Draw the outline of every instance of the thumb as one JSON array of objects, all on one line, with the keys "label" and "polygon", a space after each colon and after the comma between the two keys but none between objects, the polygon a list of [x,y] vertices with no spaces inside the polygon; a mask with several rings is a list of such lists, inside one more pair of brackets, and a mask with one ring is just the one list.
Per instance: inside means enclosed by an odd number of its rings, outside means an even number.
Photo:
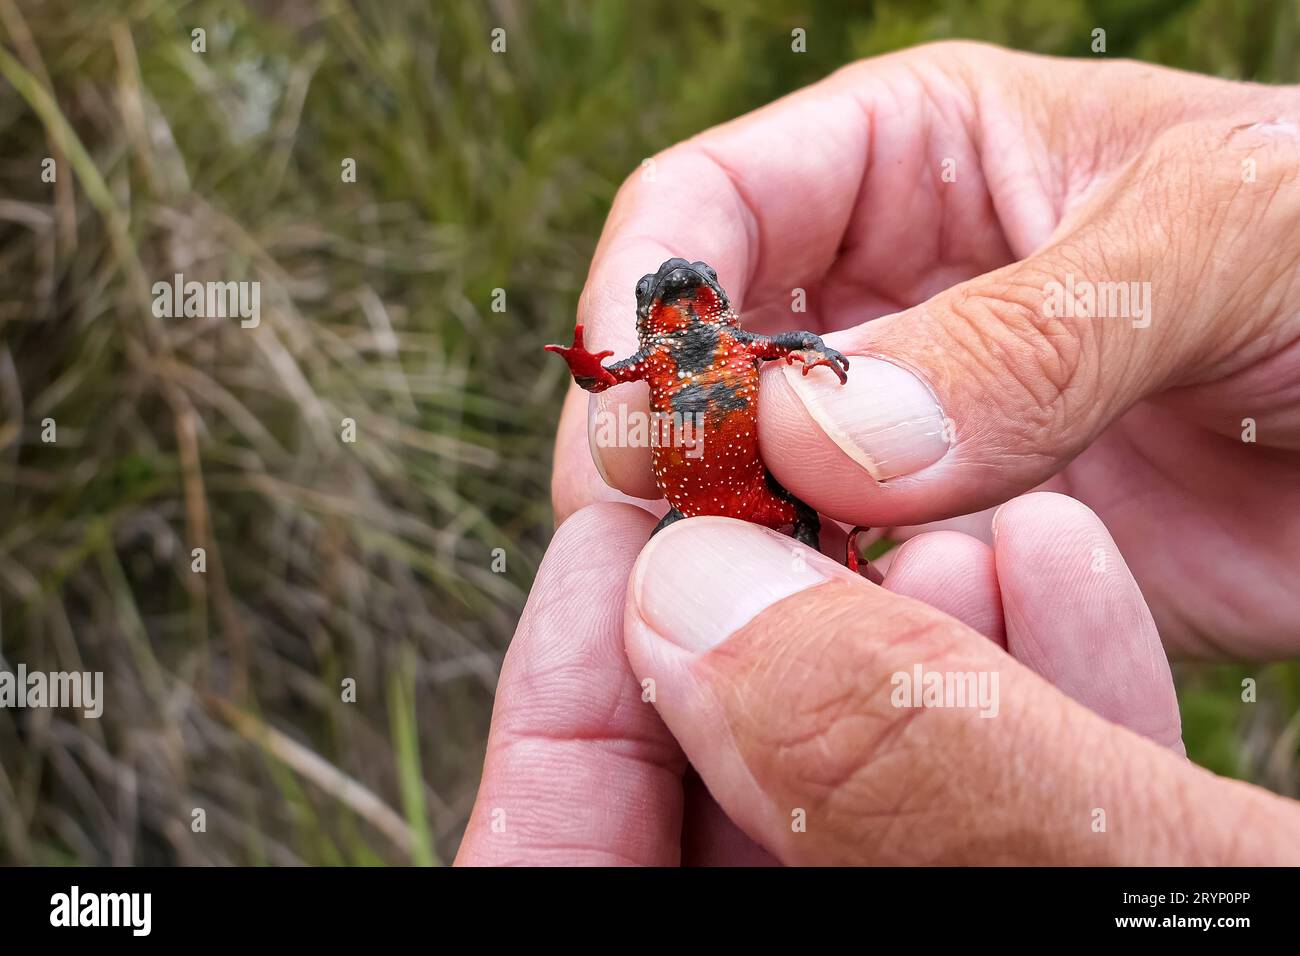
[{"label": "thumb", "polygon": [[[873,526],[908,524],[980,510],[1035,487],[1060,470],[1135,403],[1169,387],[1224,374],[1225,328],[1242,341],[1259,322],[1247,314],[1265,295],[1261,270],[1248,268],[1236,244],[1196,219],[1224,215],[1210,193],[1224,171],[1187,170],[1185,141],[1196,133],[1161,138],[1148,156],[1070,216],[1050,245],[1026,259],[948,289],[918,307],[825,337],[853,360],[845,386],[830,376],[800,374],[801,368],[770,367],[764,371],[759,439],[767,464],[785,487],[817,509],[844,521]],[[1174,211],[1179,176],[1198,183],[1197,195]]]},{"label": "thumb", "polygon": [[[680,521],[653,537],[634,568],[625,617],[625,640],[632,665],[643,687],[652,687],[658,711],[720,806],[747,834],[787,864],[1007,863],[1250,863],[1300,860],[1300,812],[1290,803],[1252,787],[1218,778],[1073,702],[969,627],[923,604],[877,587],[795,542],[755,526],[718,517]],[[943,686],[940,698],[929,697],[934,674]]]}]

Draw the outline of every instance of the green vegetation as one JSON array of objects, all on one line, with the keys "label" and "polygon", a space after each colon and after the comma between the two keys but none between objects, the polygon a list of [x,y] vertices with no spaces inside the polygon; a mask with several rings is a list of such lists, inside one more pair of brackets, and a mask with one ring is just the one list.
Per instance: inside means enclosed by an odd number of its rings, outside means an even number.
[{"label": "green vegetation", "polygon": [[[566,376],[539,348],[566,335],[603,217],[620,180],[663,146],[819,78],[850,59],[932,39],[963,35],[1045,52],[1088,55],[1091,29],[1107,28],[1109,51],[1196,70],[1277,82],[1297,80],[1300,26],[1295,3],[1224,0],[995,0],[941,3],[720,0],[697,2],[401,0],[159,3],[152,0],[0,0],[0,665],[106,671],[104,718],[91,722],[61,711],[0,711],[0,862],[359,864],[449,861],[474,796],[497,669],[550,531],[549,448]],[[1208,765],[1295,794],[1300,678],[1296,669],[1180,668],[1190,754]],[[236,320],[155,318],[150,285],[178,273],[191,280],[259,280],[262,326],[251,335]],[[1240,704],[1240,677],[1259,678],[1260,703]],[[790,29],[808,30],[808,53],[790,53]],[[505,26],[509,52],[492,54],[489,32]],[[492,549],[505,548],[508,573],[491,572]],[[43,158],[56,158],[57,182],[41,181]],[[356,160],[356,183],[340,181],[344,158]],[[206,573],[192,573],[193,548],[205,548]],[[191,50],[192,29],[206,30],[206,52]],[[355,420],[356,443],[340,441],[345,417]],[[41,441],[45,418],[57,423],[57,443]],[[506,289],[507,311],[489,308],[496,288]],[[346,678],[355,679],[356,703],[341,701]],[[206,833],[192,832],[195,808],[205,810]]]}]

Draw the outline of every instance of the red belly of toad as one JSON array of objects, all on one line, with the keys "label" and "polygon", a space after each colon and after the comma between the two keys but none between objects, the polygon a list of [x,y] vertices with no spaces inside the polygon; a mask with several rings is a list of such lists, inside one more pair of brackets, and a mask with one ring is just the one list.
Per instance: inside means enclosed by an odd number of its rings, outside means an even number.
[{"label": "red belly of toad", "polygon": [[[720,343],[718,360],[706,370],[681,378],[675,365],[656,368],[650,378],[651,408],[667,426],[660,431],[660,441],[653,451],[652,462],[656,484],[670,504],[686,516],[717,515],[746,519],[775,529],[792,524],[796,514],[791,504],[772,493],[759,451],[756,419],[759,373],[751,356],[744,354],[729,354],[729,342]],[[690,389],[718,394],[720,398],[697,410],[674,401]]]}]

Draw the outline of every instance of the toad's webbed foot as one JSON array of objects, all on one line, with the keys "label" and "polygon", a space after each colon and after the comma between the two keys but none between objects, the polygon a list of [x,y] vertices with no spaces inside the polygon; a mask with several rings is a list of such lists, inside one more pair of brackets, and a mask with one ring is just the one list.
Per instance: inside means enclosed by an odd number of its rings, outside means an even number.
[{"label": "toad's webbed foot", "polygon": [[559,355],[566,361],[577,384],[585,390],[598,392],[618,383],[618,379],[601,364],[603,359],[615,354],[609,350],[591,354],[585,347],[583,339],[584,329],[583,324],[577,324],[574,331],[573,344],[569,347],[551,344],[544,346],[545,350]]},{"label": "toad's webbed foot", "polygon": [[792,364],[796,360],[804,363],[803,374],[807,375],[810,369],[819,366],[825,366],[831,369],[839,378],[842,385],[847,381],[847,371],[849,364],[848,358],[840,352],[826,345],[817,339],[818,347],[798,350],[790,352],[787,356],[787,363]]}]

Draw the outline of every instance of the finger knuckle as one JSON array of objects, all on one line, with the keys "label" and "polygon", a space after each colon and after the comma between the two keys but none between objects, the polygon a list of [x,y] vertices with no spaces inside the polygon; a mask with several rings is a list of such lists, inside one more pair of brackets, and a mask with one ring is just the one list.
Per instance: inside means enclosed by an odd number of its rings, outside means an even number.
[{"label": "finger knuckle", "polygon": [[985,63],[992,61],[1010,61],[1016,58],[1017,54],[996,45],[972,40],[956,39],[934,40],[914,47],[911,51],[917,58],[942,64],[967,64]]},{"label": "finger knuckle", "polygon": [[1300,129],[1290,122],[1249,119],[1239,116],[1178,123],[1156,136],[1141,159],[1138,181],[1162,185],[1169,199],[1178,203],[1177,207],[1199,211],[1198,220],[1214,219],[1224,223],[1223,209],[1236,203],[1270,206],[1289,195],[1277,191],[1300,180]]},{"label": "finger knuckle", "polygon": [[943,671],[966,666],[959,633],[940,615],[921,613],[913,606],[878,614],[872,626],[889,635],[887,641],[854,640],[847,637],[860,629],[860,618],[848,601],[836,608],[828,601],[825,607],[829,618],[810,641],[784,641],[739,692],[742,698],[762,703],[748,712],[752,718],[733,729],[759,779],[779,780],[784,792],[773,796],[821,816],[834,815],[840,827],[858,828],[859,847],[887,841],[888,817],[883,808],[908,803],[912,794],[925,790],[936,768],[926,755],[938,736],[952,737],[956,730],[936,730],[935,724],[952,723],[952,712],[897,704],[894,692],[898,674],[911,675],[916,667]]},{"label": "finger knuckle", "polygon": [[[1165,228],[1146,228],[1145,247],[1168,246],[1173,254],[1161,258],[1158,269],[1177,276],[1180,288],[1193,285],[1220,290],[1219,299],[1236,303],[1244,318],[1267,317],[1292,299],[1300,257],[1293,240],[1300,222],[1300,127],[1290,121],[1260,118],[1268,114],[1248,114],[1185,122],[1171,127],[1154,139],[1128,179],[1135,196],[1127,206],[1132,217],[1145,212],[1149,221]],[[1229,331],[1249,337],[1257,330],[1257,322],[1246,321]],[[1195,299],[1179,303],[1185,313],[1195,313]],[[1177,221],[1176,233],[1168,224]]]},{"label": "finger knuckle", "polygon": [[[956,361],[967,366],[968,378],[983,394],[971,397],[982,406],[1002,411],[1021,450],[1032,448],[1037,439],[1052,436],[1055,442],[1092,418],[1089,383],[1096,369],[1094,330],[1086,323],[1051,314],[1044,307],[1046,284],[1056,278],[1025,271],[997,284],[960,290],[946,304],[953,321],[944,323]],[[1090,272],[1080,263],[1081,275]]]}]

